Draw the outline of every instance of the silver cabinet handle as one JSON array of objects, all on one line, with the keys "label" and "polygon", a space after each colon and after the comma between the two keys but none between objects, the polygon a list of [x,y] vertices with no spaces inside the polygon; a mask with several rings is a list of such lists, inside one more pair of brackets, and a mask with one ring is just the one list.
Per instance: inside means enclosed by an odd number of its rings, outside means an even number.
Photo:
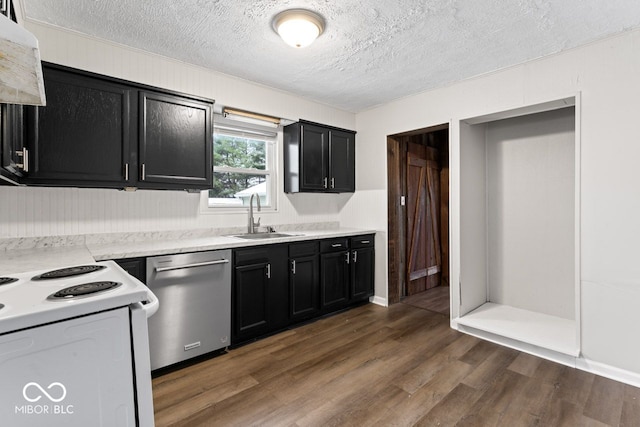
[{"label": "silver cabinet handle", "polygon": [[361,243],[364,244],[368,244],[371,242],[368,240],[362,240]]},{"label": "silver cabinet handle", "polygon": [[292,274],[296,275],[296,261],[294,260],[291,261],[292,269]]},{"label": "silver cabinet handle", "polygon": [[28,148],[23,148],[23,170],[25,173],[29,172],[29,151],[26,149]]},{"label": "silver cabinet handle", "polygon": [[353,253],[353,259],[352,259],[355,264],[357,261],[357,250],[354,250]]},{"label": "silver cabinet handle", "polygon": [[271,266],[272,265],[268,264],[266,266],[266,275],[269,280],[271,277]]},{"label": "silver cabinet handle", "polygon": [[29,170],[29,153],[27,149],[28,148],[23,147],[23,149],[16,152],[17,156],[22,158],[22,163],[18,164],[16,164],[16,166],[22,169],[25,173],[30,171]]},{"label": "silver cabinet handle", "polygon": [[331,179],[331,187],[332,189],[335,188],[335,179],[333,176]]},{"label": "silver cabinet handle", "polygon": [[145,165],[143,162],[141,165],[141,180],[144,181],[146,177],[146,174]]},{"label": "silver cabinet handle", "polygon": [[326,190],[327,187],[327,183],[328,179],[326,176],[323,180],[323,186]]},{"label": "silver cabinet handle", "polygon": [[124,177],[125,181],[128,181],[129,179],[129,165],[130,164],[126,163],[124,169]]},{"label": "silver cabinet handle", "polygon": [[342,244],[332,244],[331,247],[335,248],[342,247]]},{"label": "silver cabinet handle", "polygon": [[229,263],[230,261],[226,259],[219,259],[221,260],[210,261],[190,264],[184,265],[173,266],[161,267],[155,267],[155,272],[163,272],[167,271],[183,269],[199,267],[214,265],[223,264]]},{"label": "silver cabinet handle", "polygon": [[349,252],[347,252],[345,253],[346,257],[346,263],[349,264],[350,262],[350,256]]}]

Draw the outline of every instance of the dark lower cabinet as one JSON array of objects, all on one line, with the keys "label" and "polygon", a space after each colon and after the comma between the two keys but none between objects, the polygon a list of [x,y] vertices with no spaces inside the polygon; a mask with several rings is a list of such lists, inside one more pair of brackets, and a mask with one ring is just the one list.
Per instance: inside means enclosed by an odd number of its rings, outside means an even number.
[{"label": "dark lower cabinet", "polygon": [[281,329],[289,324],[287,265],[287,245],[269,245],[245,249],[234,250],[234,265],[232,295],[232,345],[240,344]]},{"label": "dark lower cabinet", "polygon": [[337,310],[346,306],[349,300],[349,252],[336,252],[332,253],[322,253],[320,262],[321,268],[321,304],[323,312],[328,312]]},{"label": "dark lower cabinet", "polygon": [[374,236],[372,235],[354,237],[350,239],[351,257],[351,289],[350,298],[351,302],[366,300],[374,293],[375,262],[374,243]]},{"label": "dark lower cabinet", "polygon": [[319,250],[317,241],[289,244],[289,265],[290,319],[292,322],[304,320],[317,316],[320,310],[320,289]]},{"label": "dark lower cabinet", "polygon": [[232,345],[239,345],[284,329],[293,324],[344,309],[351,305],[366,301],[374,293],[374,235],[364,235],[350,238],[345,237],[274,245],[266,245],[234,250],[234,267],[232,293]]},{"label": "dark lower cabinet", "polygon": [[128,273],[132,276],[139,280],[143,283],[146,283],[146,258],[143,257],[139,258],[134,258],[118,259],[114,261]]}]

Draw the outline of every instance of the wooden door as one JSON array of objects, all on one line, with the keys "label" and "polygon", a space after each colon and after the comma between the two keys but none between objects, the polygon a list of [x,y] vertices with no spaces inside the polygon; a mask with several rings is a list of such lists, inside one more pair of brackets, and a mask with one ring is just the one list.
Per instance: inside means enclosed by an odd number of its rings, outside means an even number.
[{"label": "wooden door", "polygon": [[412,295],[439,285],[441,268],[440,261],[439,214],[439,169],[437,160],[438,150],[418,144],[408,143],[406,175],[407,191],[407,257],[406,294]]}]

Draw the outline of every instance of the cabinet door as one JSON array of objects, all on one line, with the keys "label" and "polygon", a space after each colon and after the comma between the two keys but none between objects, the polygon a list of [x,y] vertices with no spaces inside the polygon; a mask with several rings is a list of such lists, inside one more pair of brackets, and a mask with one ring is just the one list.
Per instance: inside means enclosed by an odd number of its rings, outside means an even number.
[{"label": "cabinet door", "polygon": [[329,131],[325,128],[308,124],[301,124],[300,173],[300,191],[323,191],[328,188],[328,175],[329,169],[328,164],[329,160],[328,157]]},{"label": "cabinet door", "polygon": [[232,343],[236,344],[264,334],[268,331],[268,299],[270,266],[267,261],[254,264],[235,267],[233,293],[233,328]]},{"label": "cabinet door", "polygon": [[43,107],[30,107],[26,109],[27,145],[31,153],[30,169],[27,178],[27,183],[104,187],[122,187],[127,185],[125,180],[129,163],[130,129],[129,115],[130,103],[130,89],[123,85],[70,71],[43,67],[47,98],[47,105]]},{"label": "cabinet door", "polygon": [[129,274],[139,280],[143,283],[146,283],[146,258],[142,257],[143,258],[135,258],[121,259],[113,260]]},{"label": "cabinet door", "polygon": [[351,301],[366,300],[369,296],[373,295],[374,289],[374,252],[373,248],[364,248],[360,249],[352,249],[351,254]]},{"label": "cabinet door", "polygon": [[329,185],[330,191],[341,192],[355,192],[355,133],[331,130],[329,136],[330,178]]},{"label": "cabinet door", "polygon": [[139,173],[140,187],[157,187],[161,183],[163,188],[168,184],[175,184],[176,188],[195,189],[209,189],[212,184],[212,148],[213,142],[212,119],[212,104],[183,97],[146,91],[141,91],[139,97],[140,112],[139,121],[139,158],[140,168]]},{"label": "cabinet door", "polygon": [[289,286],[290,292],[290,316],[292,321],[296,321],[310,318],[318,314],[319,310],[320,283],[319,278],[319,255],[309,255],[311,256],[297,257],[290,260]]},{"label": "cabinet door", "polygon": [[321,254],[321,303],[323,312],[330,312],[345,307],[349,300],[349,272],[350,252],[345,252],[341,251],[339,252],[327,253]]},{"label": "cabinet door", "polygon": [[24,162],[23,158],[24,152],[24,138],[23,113],[24,109],[23,105],[3,104],[0,107],[0,148],[0,174],[15,181],[24,174]]}]

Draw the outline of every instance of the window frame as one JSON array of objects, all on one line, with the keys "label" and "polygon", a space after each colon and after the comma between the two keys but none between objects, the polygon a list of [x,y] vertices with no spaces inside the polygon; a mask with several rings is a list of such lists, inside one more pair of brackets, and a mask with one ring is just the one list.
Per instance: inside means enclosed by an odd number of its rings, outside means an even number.
[{"label": "window frame", "polygon": [[[279,147],[282,136],[282,126],[270,126],[236,120],[231,120],[220,115],[216,114],[214,118],[214,142],[216,134],[265,141],[265,169],[225,167],[217,167],[213,161],[213,180],[217,173],[238,173],[250,175],[262,175],[266,177],[267,185],[267,196],[268,204],[262,206],[262,211],[269,212],[277,212],[279,203],[277,190],[279,178],[278,168],[279,160]],[[248,206],[244,205],[228,205],[212,203],[209,194],[209,190],[203,190],[201,194],[201,213],[224,214],[242,212],[247,212]]]}]

